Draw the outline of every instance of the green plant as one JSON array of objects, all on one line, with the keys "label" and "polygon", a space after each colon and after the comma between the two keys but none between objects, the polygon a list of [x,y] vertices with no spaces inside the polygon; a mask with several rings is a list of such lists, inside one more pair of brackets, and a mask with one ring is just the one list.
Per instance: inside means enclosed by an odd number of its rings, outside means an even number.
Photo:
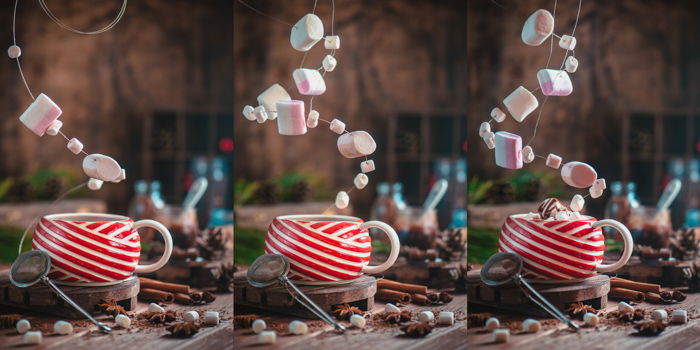
[{"label": "green plant", "polygon": [[266,231],[252,228],[242,228],[236,227],[234,235],[234,263],[242,265],[250,265],[256,258],[264,253],[264,244],[266,235]]},{"label": "green plant", "polygon": [[234,184],[234,205],[242,205],[251,203],[253,199],[254,194],[258,189],[261,183],[253,181],[248,181],[244,179],[237,179]]},{"label": "green plant", "polygon": [[492,255],[498,251],[498,241],[501,230],[488,228],[477,228],[469,227],[468,232],[467,254],[469,262],[478,263],[483,263]]},{"label": "green plant", "polygon": [[491,189],[493,185],[493,181],[480,181],[478,177],[474,177],[468,181],[468,200],[469,204],[479,204],[484,203],[488,201],[488,194]]}]

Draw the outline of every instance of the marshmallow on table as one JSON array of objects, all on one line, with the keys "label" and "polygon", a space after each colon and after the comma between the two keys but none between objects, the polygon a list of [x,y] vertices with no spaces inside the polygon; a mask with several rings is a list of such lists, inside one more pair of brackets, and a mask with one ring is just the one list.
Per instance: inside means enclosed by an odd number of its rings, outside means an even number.
[{"label": "marshmallow on table", "polygon": [[18,333],[22,334],[30,330],[31,329],[31,325],[29,321],[25,319],[20,319],[16,324],[16,328],[18,332]]},{"label": "marshmallow on table", "polygon": [[326,86],[323,77],[319,71],[315,69],[300,68],[293,71],[293,79],[300,94],[305,95],[322,95],[326,90]]},{"label": "marshmallow on table", "polygon": [[[268,118],[268,114],[266,108],[261,105],[255,108],[253,113],[257,122],[260,124],[264,123]],[[271,112],[270,115],[275,115],[276,118],[277,113],[275,112]]]},{"label": "marshmallow on table", "polygon": [[272,344],[276,343],[276,332],[274,331],[263,331],[258,334],[257,339],[257,343],[260,344]]},{"label": "marshmallow on table", "polygon": [[583,319],[586,324],[591,326],[595,326],[599,323],[599,319],[597,315],[593,313],[589,312],[588,312],[584,314]]},{"label": "marshmallow on table", "polygon": [[535,155],[533,150],[532,150],[531,146],[525,146],[522,150],[523,162],[526,163],[531,163],[534,159]]},{"label": "marshmallow on table", "polygon": [[301,18],[291,29],[290,40],[292,46],[295,50],[302,51],[308,51],[319,41],[323,38],[324,30],[322,20],[316,15],[310,13]]},{"label": "marshmallow on table", "polygon": [[588,164],[576,161],[563,164],[561,171],[561,176],[564,182],[571,186],[578,188],[585,188],[593,185],[597,177],[596,171]]},{"label": "marshmallow on table", "polygon": [[54,323],[54,333],[61,335],[67,335],[72,333],[73,331],[73,327],[71,323],[65,321],[59,320]]},{"label": "marshmallow on table", "polygon": [[373,160],[367,160],[362,162],[361,163],[361,170],[363,173],[367,173],[371,172],[375,170],[375,165]]},{"label": "marshmallow on table", "polygon": [[570,205],[571,210],[575,212],[580,212],[583,208],[585,204],[584,198],[579,194],[576,194],[572,199]]},{"label": "marshmallow on table", "polygon": [[625,312],[634,312],[634,308],[629,304],[625,302],[622,302],[618,303],[618,311]]},{"label": "marshmallow on table", "polygon": [[523,26],[521,34],[521,38],[524,43],[531,46],[538,46],[548,38],[552,34],[554,27],[554,19],[552,15],[548,10],[540,9],[531,14],[526,21]]},{"label": "marshmallow on table", "polygon": [[453,325],[454,323],[454,313],[449,311],[444,311],[439,313],[437,319],[437,323],[443,325]]},{"label": "marshmallow on table", "polygon": [[46,130],[46,134],[47,134],[51,136],[56,136],[59,132],[63,124],[60,120],[54,120],[49,126]]},{"label": "marshmallow on table", "polygon": [[103,185],[104,181],[92,178],[90,178],[87,185],[90,190],[96,191],[100,189],[101,189],[102,185]]},{"label": "marshmallow on table", "polygon": [[335,206],[340,209],[343,209],[347,207],[349,203],[349,196],[346,191],[339,191],[337,194],[335,201]]},{"label": "marshmallow on table", "polygon": [[495,317],[491,317],[487,319],[485,323],[485,328],[486,326],[487,330],[491,331],[500,327],[500,321]]},{"label": "marshmallow on table", "polygon": [[400,309],[396,306],[394,304],[388,303],[386,305],[385,303],[384,311],[388,313],[399,312],[400,312]]},{"label": "marshmallow on table", "polygon": [[92,178],[104,181],[113,181],[118,179],[122,174],[122,169],[118,163],[115,160],[108,156],[100,154],[90,154],[84,158],[82,165],[85,174]]},{"label": "marshmallow on table", "polygon": [[21,49],[19,46],[15,45],[11,45],[8,49],[7,51],[8,55],[12,60],[21,56]]},{"label": "marshmallow on table", "polygon": [[155,303],[150,303],[148,308],[148,312],[165,312],[165,309],[159,305]]},{"label": "marshmallow on table", "polygon": [[357,189],[361,189],[365,188],[368,183],[368,179],[369,180],[367,175],[363,173],[358,173],[360,174],[357,174],[353,181],[355,186]]},{"label": "marshmallow on table", "polygon": [[487,133],[491,132],[491,128],[489,123],[487,122],[482,122],[479,129],[479,136],[483,138]]},{"label": "marshmallow on table", "polygon": [[188,311],[184,313],[183,312],[182,317],[185,322],[193,322],[198,320],[199,319],[199,315],[198,312],[194,311]]},{"label": "marshmallow on table", "polygon": [[562,35],[559,41],[559,46],[563,49],[570,50],[574,50],[576,45],[576,38],[572,36],[568,35]]},{"label": "marshmallow on table", "polygon": [[83,149],[83,144],[77,138],[73,138],[68,141],[67,146],[67,147],[72,153],[77,154],[81,153]]},{"label": "marshmallow on table", "polygon": [[205,311],[203,320],[205,324],[210,325],[218,325],[220,320],[219,313],[220,312],[212,311]]},{"label": "marshmallow on table", "polygon": [[571,56],[570,56],[566,58],[565,63],[565,70],[570,73],[575,73],[578,67],[578,61],[575,57]]},{"label": "marshmallow on table", "polygon": [[306,134],[307,128],[305,117],[304,101],[296,100],[285,101],[284,100],[276,102],[276,109],[278,118],[277,121],[278,131],[280,135],[289,135],[289,136]]},{"label": "marshmallow on table", "polygon": [[561,157],[552,153],[550,153],[547,157],[546,162],[546,166],[550,167],[551,168],[557,169],[561,166],[562,159]]},{"label": "marshmallow on table", "polygon": [[334,56],[330,55],[326,55],[322,61],[322,65],[325,71],[330,72],[334,70],[337,65],[337,60]]},{"label": "marshmallow on table", "polygon": [[567,96],[571,94],[573,89],[572,83],[567,72],[563,70],[545,69],[540,69],[537,74],[537,78],[542,91],[545,96]]},{"label": "marshmallow on table", "polygon": [[654,320],[665,320],[668,316],[668,312],[667,314],[666,310],[661,309],[657,309],[652,312],[651,318]]},{"label": "marshmallow on table", "polygon": [[522,141],[520,136],[504,131],[495,132],[495,154],[496,164],[501,167],[509,169],[517,169],[522,168],[523,164],[522,155]]},{"label": "marshmallow on table", "polygon": [[24,112],[19,118],[21,122],[38,136],[43,136],[51,124],[62,114],[62,110],[47,96],[45,94],[41,93]]},{"label": "marshmallow on table", "polygon": [[39,344],[42,342],[43,338],[42,333],[39,331],[29,331],[24,334],[23,341],[24,344]]},{"label": "marshmallow on table", "polygon": [[671,321],[674,323],[678,323],[682,324],[687,323],[688,319],[688,315],[686,310],[673,310],[672,312]]},{"label": "marshmallow on table", "polygon": [[122,314],[119,314],[115,316],[115,323],[122,328],[126,329],[130,327],[131,323],[131,319],[126,315]]},{"label": "marshmallow on table", "polygon": [[250,106],[251,105],[246,105],[243,110],[243,114],[246,119],[250,121],[254,121],[256,118],[254,112],[254,107]]},{"label": "marshmallow on table", "polygon": [[494,149],[495,147],[495,135],[493,132],[489,132],[484,135],[483,139],[489,149]]},{"label": "marshmallow on table", "polygon": [[495,329],[492,333],[492,341],[495,343],[505,343],[509,341],[510,333],[508,329]]},{"label": "marshmallow on table", "polygon": [[325,49],[332,50],[336,50],[340,48],[340,40],[339,36],[335,35],[333,36],[326,36],[324,41],[324,45]]},{"label": "marshmallow on table", "polygon": [[254,332],[257,333],[261,333],[267,326],[264,320],[260,319],[256,319],[252,324],[251,326]]},{"label": "marshmallow on table", "polygon": [[534,319],[529,318],[529,319],[524,320],[522,324],[522,331],[530,333],[535,333],[541,330],[541,326],[540,322]]},{"label": "marshmallow on table", "polygon": [[376,143],[370,134],[364,131],[352,131],[354,132],[345,133],[340,136],[337,141],[337,146],[340,153],[346,158],[356,158],[369,155],[375,152],[377,147]]},{"label": "marshmallow on table", "polygon": [[345,130],[345,123],[341,121],[338,119],[333,119],[331,122],[329,127],[331,131],[332,131],[338,134],[342,134]]},{"label": "marshmallow on table", "polygon": [[490,114],[491,118],[497,122],[498,123],[500,123],[504,121],[506,117],[506,115],[500,108],[496,107],[494,107],[491,112]]},{"label": "marshmallow on table", "polygon": [[528,90],[522,86],[520,86],[503,100],[503,103],[512,116],[516,121],[521,122],[532,112],[538,107],[538,102],[535,96]]},{"label": "marshmallow on table", "polygon": [[[289,94],[281,85],[276,83],[271,86],[264,91],[257,97],[257,101],[260,106],[263,106],[266,113],[265,119],[275,120],[277,118],[277,114],[275,110],[277,102],[281,100],[292,100]],[[259,119],[258,122],[262,122]]]},{"label": "marshmallow on table", "polygon": [[358,328],[364,328],[366,324],[366,320],[363,316],[355,314],[354,314],[350,317],[350,321],[352,325]]},{"label": "marshmallow on table", "polygon": [[308,115],[307,119],[306,124],[308,128],[313,128],[317,127],[320,116],[318,112],[315,110],[311,110]]},{"label": "marshmallow on table", "polygon": [[422,311],[418,316],[418,320],[421,322],[430,322],[435,319],[434,314],[434,313],[430,311]]},{"label": "marshmallow on table", "polygon": [[289,331],[293,334],[297,335],[306,334],[308,331],[308,326],[305,322],[297,320],[293,320],[295,321],[290,322],[288,326]]}]

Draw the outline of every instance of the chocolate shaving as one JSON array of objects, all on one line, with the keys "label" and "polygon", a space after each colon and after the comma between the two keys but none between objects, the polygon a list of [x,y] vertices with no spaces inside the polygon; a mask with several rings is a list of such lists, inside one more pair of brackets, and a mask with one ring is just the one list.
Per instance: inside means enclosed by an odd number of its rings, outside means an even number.
[{"label": "chocolate shaving", "polygon": [[581,302],[577,302],[579,303],[572,304],[568,307],[566,311],[569,315],[570,316],[578,319],[583,320],[583,316],[588,312],[593,313],[597,313],[597,310],[591,306],[590,305],[584,304]]},{"label": "chocolate shaving", "polygon": [[364,315],[363,311],[356,307],[348,304],[344,304],[342,305],[337,305],[335,309],[333,310],[333,314],[337,319],[342,320],[349,320],[353,314]]},{"label": "chocolate shaving", "polygon": [[406,310],[399,312],[395,312],[389,313],[384,316],[384,320],[388,323],[398,324],[403,322],[407,322],[411,320],[412,315],[411,311]]},{"label": "chocolate shaving", "polygon": [[260,316],[255,314],[247,314],[245,315],[235,315],[234,318],[234,328],[239,329],[246,328],[250,328],[255,320],[260,318]]},{"label": "chocolate shaving", "polygon": [[118,314],[122,314],[127,315],[126,311],[122,306],[118,305],[116,301],[111,299],[109,300],[102,300],[102,304],[97,304],[101,311],[105,313],[113,316],[117,316]]},{"label": "chocolate shaving", "polygon": [[17,314],[3,314],[5,315],[0,315],[0,328],[13,328],[15,327],[17,322],[21,319],[21,315]]},{"label": "chocolate shaving", "polygon": [[199,331],[199,326],[192,322],[181,322],[169,326],[167,329],[173,336],[178,337],[186,338],[187,337],[191,337]]},{"label": "chocolate shaving", "polygon": [[613,315],[617,317],[620,321],[628,323],[634,321],[643,320],[645,316],[645,314],[644,310],[638,309],[640,310],[628,311],[617,311],[613,312]]},{"label": "chocolate shaving", "polygon": [[647,336],[653,336],[657,335],[665,330],[666,324],[661,320],[657,320],[655,321],[647,321],[641,322],[635,325],[634,328],[637,329],[639,334]]},{"label": "chocolate shaving", "polygon": [[433,326],[426,322],[419,322],[415,323],[412,323],[402,326],[401,329],[407,336],[414,337],[423,337],[432,332]]},{"label": "chocolate shaving", "polygon": [[[177,315],[175,311],[168,310],[164,312],[149,312],[142,314],[145,319],[152,323],[161,324],[172,322],[177,319]],[[246,327],[240,327],[243,328],[248,328]]]}]

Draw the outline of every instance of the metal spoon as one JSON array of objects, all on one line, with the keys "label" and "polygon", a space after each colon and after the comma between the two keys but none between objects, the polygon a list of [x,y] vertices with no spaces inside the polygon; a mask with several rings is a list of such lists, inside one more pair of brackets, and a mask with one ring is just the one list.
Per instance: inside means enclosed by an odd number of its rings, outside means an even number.
[{"label": "metal spoon", "polygon": [[322,320],[333,326],[338,331],[342,333],[347,329],[344,326],[338,323],[329,315],[302,292],[286,277],[290,267],[288,258],[282,255],[276,254],[265,254],[258,257],[251,265],[247,271],[247,279],[250,284],[255,287],[261,288],[280,283],[285,286],[292,297],[314,314]]},{"label": "metal spoon", "polygon": [[523,260],[519,255],[508,252],[501,252],[491,256],[482,268],[480,272],[481,280],[486,284],[492,286],[498,286],[506,283],[512,281],[521,289],[528,298],[558,320],[565,323],[570,327],[574,329],[579,329],[578,325],[574,323],[532,287],[529,283],[524,280],[520,274],[523,264]]},{"label": "metal spoon", "polygon": [[16,287],[25,288],[31,286],[41,281],[51,288],[51,290],[67,303],[80,312],[100,329],[104,333],[111,333],[112,329],[106,325],[98,321],[62,292],[47,276],[51,267],[51,259],[47,252],[40,250],[32,250],[21,254],[12,265],[10,273],[10,280]]}]

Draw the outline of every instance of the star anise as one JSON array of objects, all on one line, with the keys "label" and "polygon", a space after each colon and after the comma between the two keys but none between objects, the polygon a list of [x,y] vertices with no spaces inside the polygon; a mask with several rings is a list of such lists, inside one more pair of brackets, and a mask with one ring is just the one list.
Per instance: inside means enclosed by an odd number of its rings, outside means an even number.
[{"label": "star anise", "polygon": [[676,290],[672,292],[672,299],[679,302],[682,301],[683,301],[686,299],[686,295],[680,291]]},{"label": "star anise", "polygon": [[167,329],[173,336],[178,337],[186,338],[187,337],[191,337],[199,331],[199,326],[192,322],[182,322],[174,324],[167,327]]},{"label": "star anise", "polygon": [[589,305],[578,302],[579,303],[572,304],[567,308],[566,312],[572,317],[578,318],[578,319],[582,320],[584,315],[588,312],[595,313],[597,313],[597,310]]},{"label": "star anise", "polygon": [[337,319],[342,320],[348,320],[353,314],[364,315],[363,311],[356,307],[348,304],[343,304],[341,305],[337,305],[335,309],[333,310],[333,314]]},{"label": "star anise", "polygon": [[119,314],[127,314],[126,310],[114,300],[110,299],[111,300],[102,300],[102,303],[98,305],[102,312],[113,316],[117,316]]},{"label": "star anise", "polygon": [[485,323],[488,318],[492,317],[492,314],[488,313],[477,313],[475,314],[469,314],[467,318],[468,327],[475,327],[473,328],[481,327],[485,326]]},{"label": "star anise", "polygon": [[636,324],[633,328],[637,329],[639,334],[647,336],[653,336],[657,335],[665,330],[666,324],[661,320],[654,321],[647,321]]},{"label": "star anise", "polygon": [[21,315],[17,314],[3,314],[5,315],[0,315],[0,328],[13,328],[15,327],[17,322],[21,319]]},{"label": "star anise", "polygon": [[411,312],[407,310],[402,310],[404,311],[389,313],[385,315],[384,320],[389,323],[400,324],[398,323],[406,322],[410,321],[412,316]]},{"label": "star anise", "polygon": [[672,302],[674,298],[673,297],[673,293],[668,291],[661,291],[659,295],[664,302]]},{"label": "star anise", "polygon": [[196,304],[210,303],[216,300],[216,296],[210,292],[206,291],[202,292],[196,292],[190,293],[190,297]]},{"label": "star anise", "polygon": [[235,315],[234,318],[234,328],[239,329],[246,328],[250,328],[255,320],[260,318],[260,316],[255,314],[246,314],[244,315]]},{"label": "star anise", "polygon": [[407,336],[414,337],[423,337],[432,332],[433,326],[426,322],[415,322],[402,326],[401,329]]},{"label": "star anise", "polygon": [[177,319],[177,315],[175,311],[168,310],[164,312],[149,312],[144,315],[147,320],[153,323],[161,324],[175,321]]},{"label": "star anise", "polygon": [[638,310],[630,311],[626,311],[624,312],[620,311],[616,311],[616,315],[619,320],[625,322],[631,322],[641,320],[643,320],[645,316],[645,312],[641,309],[636,309]]}]

